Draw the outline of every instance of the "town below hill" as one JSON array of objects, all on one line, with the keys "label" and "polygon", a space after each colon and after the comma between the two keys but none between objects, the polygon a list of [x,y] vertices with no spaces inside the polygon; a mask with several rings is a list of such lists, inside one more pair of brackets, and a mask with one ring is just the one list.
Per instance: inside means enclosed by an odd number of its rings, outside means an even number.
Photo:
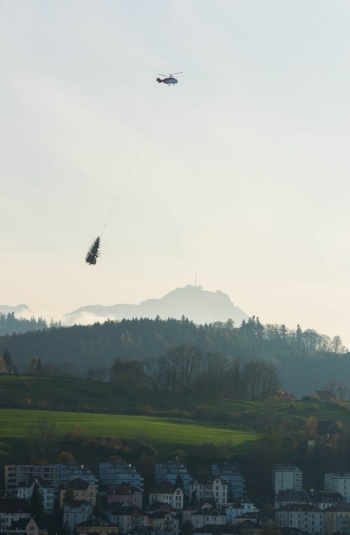
[{"label": "town below hill", "polygon": [[147,393],[121,385],[117,373],[116,382],[10,375],[0,376],[0,403],[6,410],[0,408],[1,430],[0,457],[4,470],[4,497],[0,499],[0,515],[3,531],[19,535],[62,535],[87,533],[123,535],[170,535],[217,535],[222,532],[237,535],[332,535],[346,528],[350,510],[350,462],[348,452],[350,436],[350,403],[338,401],[330,391],[321,391],[300,403],[289,393],[279,392],[277,396],[262,403],[198,397],[184,392],[165,396],[163,391]]},{"label": "town below hill", "polygon": [[7,496],[0,498],[0,514],[2,531],[11,534],[22,533],[26,535],[104,534],[121,535],[216,535],[224,533],[235,535],[304,535],[333,535],[339,533],[347,533],[350,526],[350,491],[350,473],[324,473],[324,490],[303,490],[303,472],[298,466],[287,464],[274,466],[269,476],[271,492],[259,508],[248,496],[246,478],[237,462],[217,462],[201,467],[197,474],[191,474],[179,457],[153,463],[146,477],[132,464],[117,455],[98,464],[98,477],[87,467],[77,463],[70,453],[62,451],[59,462],[51,464],[14,464],[5,466],[4,488]]}]

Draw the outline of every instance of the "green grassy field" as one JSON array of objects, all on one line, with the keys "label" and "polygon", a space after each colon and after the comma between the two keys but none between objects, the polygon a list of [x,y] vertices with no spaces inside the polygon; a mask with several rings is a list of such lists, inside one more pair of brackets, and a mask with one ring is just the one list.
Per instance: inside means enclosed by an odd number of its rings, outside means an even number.
[{"label": "green grassy field", "polygon": [[58,434],[58,440],[63,440],[64,434],[79,426],[88,436],[97,438],[117,436],[126,440],[140,440],[152,445],[160,452],[173,452],[178,449],[190,449],[201,444],[228,445],[234,454],[247,453],[266,427],[281,424],[298,428],[309,416],[314,416],[319,420],[332,420],[338,422],[350,423],[349,403],[337,404],[333,403],[299,402],[292,403],[274,402],[263,403],[222,399],[209,399],[205,397],[117,388],[114,384],[94,381],[72,379],[16,376],[0,376],[0,462],[14,462],[17,456],[26,452],[32,432],[41,419],[54,423]]},{"label": "green grassy field", "polygon": [[247,448],[257,437],[256,433],[246,431],[213,427],[192,420],[170,419],[145,416],[113,415],[65,412],[7,409],[0,409],[0,437],[3,441],[7,439],[26,438],[30,436],[30,432],[37,423],[44,419],[54,423],[59,436],[63,437],[64,433],[71,431],[77,424],[92,437],[109,437],[116,435],[125,439],[133,439],[142,438],[156,445],[165,444],[170,444],[174,447],[196,445],[207,442],[217,445],[229,443],[235,448]]}]

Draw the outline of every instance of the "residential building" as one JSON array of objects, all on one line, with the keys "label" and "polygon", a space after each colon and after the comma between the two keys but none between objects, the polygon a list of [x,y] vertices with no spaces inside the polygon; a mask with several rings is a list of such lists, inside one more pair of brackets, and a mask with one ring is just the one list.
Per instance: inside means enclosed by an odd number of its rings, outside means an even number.
[{"label": "residential building", "polygon": [[333,439],[338,435],[341,433],[341,429],[335,420],[319,420],[318,423],[317,427],[317,431],[318,435],[322,436],[326,439],[327,443],[330,439]]},{"label": "residential building", "polygon": [[184,493],[181,487],[168,481],[163,481],[154,487],[153,491],[149,495],[149,504],[157,502],[165,503],[171,505],[175,509],[183,509],[184,499]]},{"label": "residential building", "polygon": [[93,508],[92,504],[86,501],[72,501],[63,505],[63,525],[67,528],[73,530],[75,529],[77,525],[90,519],[93,512]]},{"label": "residential building", "polygon": [[29,518],[22,518],[13,522],[6,530],[6,534],[15,535],[48,535],[48,529],[41,527],[33,518],[27,519]]},{"label": "residential building", "polygon": [[42,497],[43,503],[44,513],[52,513],[54,509],[55,491],[51,483],[43,480],[41,477],[31,476],[28,482],[24,482],[20,483],[17,489],[17,494],[18,498],[26,499],[29,503],[35,487],[36,485]]},{"label": "residential building", "polygon": [[273,475],[272,479],[274,491],[277,495],[280,490],[291,489],[298,490],[302,490],[302,471],[297,467],[293,465],[276,465],[273,470]]},{"label": "residential building", "polygon": [[275,508],[278,509],[290,504],[309,504],[314,505],[320,509],[323,510],[328,508],[343,501],[342,494],[328,491],[312,491],[287,489],[285,490],[280,490],[275,499]]},{"label": "residential building", "polygon": [[350,504],[343,502],[338,504],[337,504],[330,507],[324,511],[324,523],[325,535],[330,535],[336,532],[350,533]]},{"label": "residential building", "polygon": [[259,511],[249,499],[244,499],[239,502],[233,504],[229,504],[223,508],[226,516],[226,524],[231,525],[236,524],[237,518],[248,513],[255,513]]},{"label": "residential building", "polygon": [[95,519],[91,519],[76,526],[77,535],[118,535],[119,532],[118,527],[107,522],[102,522]]},{"label": "residential building", "polygon": [[140,520],[140,526],[146,528],[150,531],[152,531],[157,534],[161,533],[165,533],[169,535],[179,535],[179,519],[178,515],[169,511],[157,510],[155,511],[141,511]]},{"label": "residential building", "polygon": [[335,401],[336,397],[335,396],[331,391],[323,390],[316,390],[315,395],[316,399],[317,399],[322,402],[326,403]]},{"label": "residential building", "polygon": [[54,489],[56,494],[58,493],[59,487],[59,471],[56,464],[55,466],[51,465],[46,466],[42,465],[7,465],[5,468],[5,489],[9,494],[17,495],[17,489],[21,482],[28,483],[31,478],[36,477],[40,478],[45,481],[50,483]]},{"label": "residential building", "polygon": [[280,390],[275,394],[274,399],[274,400],[284,402],[294,402],[296,401],[296,397],[293,393],[289,391],[287,392]]},{"label": "residential building", "polygon": [[211,467],[212,474],[219,477],[228,484],[228,501],[234,501],[243,498],[246,494],[246,481],[242,474],[239,465],[236,463],[232,463],[224,462],[220,464],[213,464]]},{"label": "residential building", "polygon": [[189,496],[190,490],[190,485],[191,477],[186,468],[180,461],[176,459],[177,460],[157,463],[155,465],[155,483],[158,484],[164,481],[168,481],[175,485],[179,485],[179,477],[181,480],[185,496]]},{"label": "residential building", "polygon": [[194,501],[213,499],[217,506],[222,505],[226,505],[228,496],[228,484],[219,477],[215,476],[208,476],[210,477],[200,478],[194,479],[190,484],[190,498],[191,502]]},{"label": "residential building", "polygon": [[259,523],[251,520],[243,519],[236,526],[238,534],[241,535],[263,535],[264,531],[264,527]]},{"label": "residential building", "polygon": [[142,508],[143,502],[143,494],[141,490],[133,486],[128,483],[123,483],[114,488],[111,493],[106,495],[106,500],[107,504],[118,503],[127,503],[132,506]]},{"label": "residential building", "polygon": [[344,501],[343,497],[340,493],[336,492],[324,491],[319,491],[315,492],[311,490],[309,494],[310,499],[309,503],[316,506],[322,510],[328,509],[330,507],[341,503]]},{"label": "residential building", "polygon": [[59,502],[61,510],[62,509],[65,498],[66,493],[69,492],[70,496],[76,501],[86,501],[95,507],[96,503],[96,498],[97,492],[95,484],[92,482],[88,482],[84,481],[80,478],[76,478],[60,489],[59,498]]},{"label": "residential building", "polygon": [[7,529],[13,522],[23,518],[30,520],[31,516],[30,506],[26,500],[17,498],[6,498],[0,498],[0,530]]},{"label": "residential building", "polygon": [[107,506],[106,511],[109,521],[113,524],[118,527],[119,534],[123,535],[133,530],[141,525],[141,513],[138,507],[131,506],[127,503],[121,504],[113,503]]},{"label": "residential building", "polygon": [[340,493],[342,495],[345,502],[350,502],[350,473],[329,473],[324,475],[324,488],[329,491],[334,492]]},{"label": "residential building", "polygon": [[89,468],[78,464],[74,462],[70,462],[66,463],[61,463],[52,465],[58,469],[59,477],[59,486],[66,486],[73,480],[79,478],[88,483],[93,483],[98,490],[98,480],[95,475],[91,472]]},{"label": "residential building", "polygon": [[127,463],[118,457],[116,460],[99,464],[99,476],[101,481],[106,485],[112,489],[114,489],[123,483],[127,483],[139,489],[143,492],[144,490],[144,478],[136,470],[132,465]]},{"label": "residential building", "polygon": [[279,509],[287,505],[294,504],[306,504],[310,503],[310,498],[309,494],[306,490],[300,489],[302,490],[297,490],[290,488],[286,489],[280,490],[275,495],[275,509]]},{"label": "residential building", "polygon": [[321,511],[318,507],[308,504],[289,504],[275,511],[275,524],[279,527],[291,528],[301,530],[313,534],[317,534],[324,535],[324,511]]},{"label": "residential building", "polygon": [[207,525],[226,525],[226,516],[224,512],[217,509],[212,508],[210,509],[203,509],[193,512],[190,517],[190,521],[195,528]]}]

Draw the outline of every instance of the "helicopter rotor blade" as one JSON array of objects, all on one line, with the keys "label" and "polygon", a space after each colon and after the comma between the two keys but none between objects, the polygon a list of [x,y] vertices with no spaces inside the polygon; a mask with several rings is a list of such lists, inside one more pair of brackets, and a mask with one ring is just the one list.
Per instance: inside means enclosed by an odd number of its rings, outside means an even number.
[{"label": "helicopter rotor blade", "polygon": [[174,75],[183,74],[183,72],[176,72],[174,73],[172,74]]}]

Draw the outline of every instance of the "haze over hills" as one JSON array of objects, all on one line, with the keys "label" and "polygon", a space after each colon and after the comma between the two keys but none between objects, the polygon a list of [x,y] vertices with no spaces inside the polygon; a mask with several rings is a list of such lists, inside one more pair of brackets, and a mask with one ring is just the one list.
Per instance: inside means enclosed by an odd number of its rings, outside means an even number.
[{"label": "haze over hills", "polygon": [[33,316],[33,313],[26,304],[20,304],[15,306],[5,305],[0,305],[0,314],[5,314],[14,313],[16,317],[20,317],[27,318],[27,319]]},{"label": "haze over hills", "polygon": [[116,320],[140,318],[154,319],[158,316],[162,319],[180,319],[184,316],[197,324],[213,323],[217,321],[226,322],[229,318],[234,321],[235,326],[240,326],[243,320],[247,320],[248,316],[245,312],[231,302],[230,297],[221,291],[212,292],[203,290],[202,286],[187,285],[183,288],[177,288],[159,299],[150,299],[143,301],[139,304],[117,304],[109,306],[97,305],[90,305],[82,307],[64,316],[62,323],[66,325],[80,324],[84,325],[108,320]]}]

